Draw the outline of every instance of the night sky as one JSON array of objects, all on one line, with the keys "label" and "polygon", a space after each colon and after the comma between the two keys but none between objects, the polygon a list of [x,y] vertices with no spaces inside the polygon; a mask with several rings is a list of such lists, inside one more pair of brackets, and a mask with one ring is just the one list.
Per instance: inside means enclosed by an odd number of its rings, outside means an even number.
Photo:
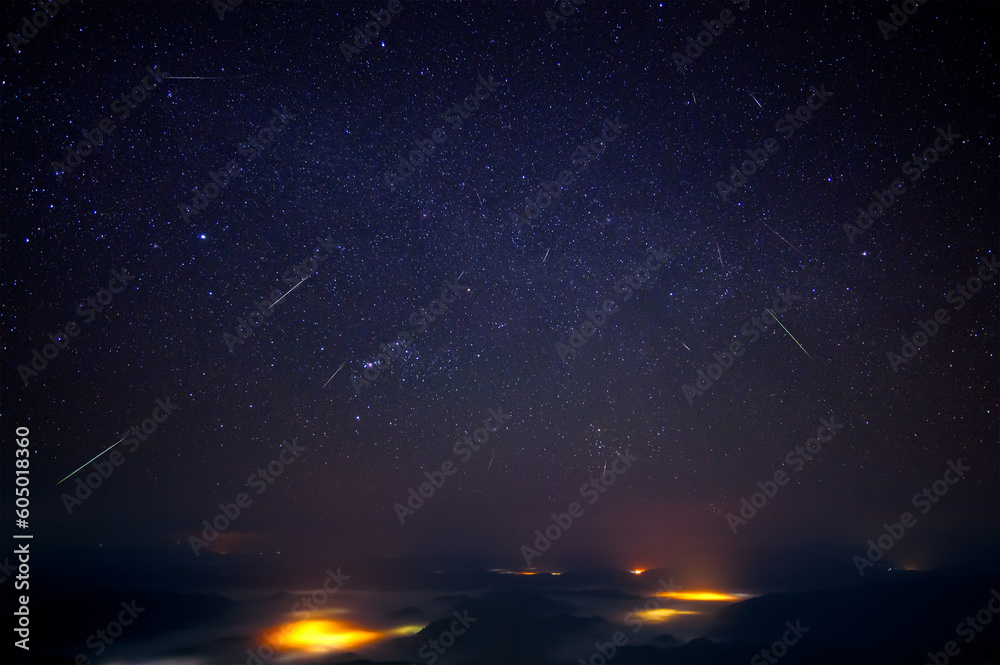
[{"label": "night sky", "polygon": [[[685,589],[754,596],[911,589],[925,627],[877,655],[843,652],[843,662],[910,662],[956,638],[969,662],[997,662],[995,637],[955,638],[957,620],[985,606],[997,584],[998,526],[998,5],[992,2],[533,2],[121,2],[49,2],[2,2],[2,366],[3,648],[6,662],[70,663],[81,652],[96,663],[243,663],[255,629],[284,620],[247,599],[319,587],[328,568],[351,576],[338,599],[357,625],[390,630],[388,607],[423,632],[375,639],[376,650],[322,651],[316,658],[427,662],[416,650],[454,610],[532,612],[609,624],[524,637],[513,622],[486,619],[438,662],[577,662],[624,625],[620,616],[571,596],[598,589],[646,598],[667,578]],[[755,653],[675,650],[772,643],[782,630],[751,624],[758,598],[729,606],[717,622],[658,629],[679,639],[642,647],[634,639],[614,662],[745,662]],[[162,611],[123,636],[103,658],[83,642],[137,592]],[[14,647],[8,623],[17,604],[15,534],[30,535],[31,652]],[[15,464],[30,460],[27,524],[15,520]],[[790,652],[784,662],[813,662],[831,652]],[[435,596],[462,600],[447,610],[420,603]],[[867,554],[880,537],[891,545],[880,557]],[[229,620],[225,640],[206,628]],[[287,648],[274,662],[312,653]]]}]

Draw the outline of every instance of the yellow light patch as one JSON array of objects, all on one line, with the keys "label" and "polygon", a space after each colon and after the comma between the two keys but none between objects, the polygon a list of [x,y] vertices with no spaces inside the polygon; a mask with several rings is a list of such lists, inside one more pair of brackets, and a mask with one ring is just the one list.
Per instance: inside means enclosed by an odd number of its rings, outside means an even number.
[{"label": "yellow light patch", "polygon": [[741,596],[734,595],[720,592],[708,591],[691,591],[689,592],[662,592],[657,594],[657,596],[670,598],[678,600],[697,601],[733,601],[740,600]]},{"label": "yellow light patch", "polygon": [[361,629],[346,623],[327,620],[307,620],[290,623],[267,636],[267,640],[277,649],[288,650],[294,649],[319,653],[360,647],[383,638],[383,633]]},{"label": "yellow light patch", "polygon": [[665,608],[655,609],[637,611],[635,614],[645,621],[652,623],[662,623],[670,620],[679,615],[684,615],[699,614],[699,612],[693,611],[684,611]]}]

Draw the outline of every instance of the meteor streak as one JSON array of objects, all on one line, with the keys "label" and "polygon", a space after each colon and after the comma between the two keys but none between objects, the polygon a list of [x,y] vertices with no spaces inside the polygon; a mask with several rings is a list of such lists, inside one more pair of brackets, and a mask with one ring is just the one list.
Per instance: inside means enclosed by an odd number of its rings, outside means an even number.
[{"label": "meteor streak", "polygon": [[298,287],[298,286],[312,275],[308,275],[302,279],[302,280],[283,295],[269,306],[268,309],[270,309],[277,304]]},{"label": "meteor streak", "polygon": [[499,449],[500,445],[499,441],[494,449],[494,450],[487,468],[487,470],[489,470],[495,457],[496,453]]},{"label": "meteor streak", "polygon": [[763,109],[762,105],[760,103],[753,94],[748,92],[748,93],[754,100],[761,109]]},{"label": "meteor streak", "polygon": [[73,475],[95,460],[106,452],[125,439],[128,433],[126,432],[119,441],[113,444],[84,464],[67,476],[57,483],[57,485],[60,484]]},{"label": "meteor streak", "polygon": [[770,309],[764,308],[781,326],[785,331],[796,343],[810,359],[814,361],[811,356],[794,337],[777,318],[774,313],[769,310]]},{"label": "meteor streak", "polygon": [[347,361],[345,360],[335,373],[328,380],[324,385],[324,389],[329,383],[336,375],[344,365]]},{"label": "meteor streak", "polygon": [[680,342],[689,352],[693,353],[689,347],[683,342]]},{"label": "meteor streak", "polygon": [[803,253],[797,248],[786,240],[779,234],[773,229],[764,222],[764,225],[793,249],[809,261],[809,257]]},{"label": "meteor streak", "polygon": [[543,262],[546,260],[549,253],[551,249],[550,247],[546,252],[545,256],[543,258]]},{"label": "meteor streak", "polygon": [[719,247],[718,243],[716,243],[718,253],[720,261],[720,265],[722,266],[723,271],[725,271],[723,260],[721,255],[721,251]]}]

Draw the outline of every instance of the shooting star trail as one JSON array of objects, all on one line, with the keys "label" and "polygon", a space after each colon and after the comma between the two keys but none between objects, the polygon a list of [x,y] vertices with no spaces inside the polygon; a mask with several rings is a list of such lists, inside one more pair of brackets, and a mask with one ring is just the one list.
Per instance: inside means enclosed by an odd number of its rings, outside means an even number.
[{"label": "shooting star trail", "polygon": [[765,309],[781,326],[785,331],[796,343],[810,359],[810,360],[814,361],[811,356],[785,327],[777,318],[774,313],[766,308]]},{"label": "shooting star trail", "polygon": [[679,342],[690,352],[693,353],[689,347],[683,342]]},{"label": "shooting star trail", "polygon": [[697,103],[697,102],[694,91],[692,89],[692,93],[693,103]]},{"label": "shooting star trail", "polygon": [[492,463],[499,448],[502,442],[500,442],[495,447],[489,463],[487,469],[488,470],[492,467]]},{"label": "shooting star trail", "polygon": [[720,261],[720,265],[722,266],[723,271],[725,271],[724,265],[718,243],[716,243],[718,253]]},{"label": "shooting star trail", "polygon": [[60,484],[92,462],[119,443],[125,440],[129,432],[126,432],[121,439],[107,448],[103,451],[71,473],[56,484]]},{"label": "shooting star trail", "polygon": [[749,93],[750,95],[760,108],[763,109],[762,105],[760,103],[755,96],[751,93]]},{"label": "shooting star trail", "polygon": [[347,361],[345,360],[335,373],[328,380],[324,385],[324,389],[329,383],[336,375],[340,370],[345,365]]},{"label": "shooting star trail", "polygon": [[270,309],[277,304],[298,287],[303,282],[311,275],[307,275],[306,277],[302,279],[299,283],[294,286],[268,307]]},{"label": "shooting star trail", "polygon": [[481,197],[478,192],[478,189],[474,188],[474,191],[476,191],[477,197],[479,200],[480,205],[484,204],[483,203],[483,201]]},{"label": "shooting star trail", "polygon": [[794,250],[804,257],[807,261],[810,258],[803,253],[797,248],[786,240],[779,234],[773,229],[765,223],[762,222],[766,227],[774,233]]},{"label": "shooting star trail", "polygon": [[543,258],[543,264],[547,257],[551,249],[550,247],[546,252],[545,256]]},{"label": "shooting star trail", "polygon": [[457,281],[461,279],[461,278],[464,274],[465,271],[463,270],[462,272],[455,281],[457,282]]}]

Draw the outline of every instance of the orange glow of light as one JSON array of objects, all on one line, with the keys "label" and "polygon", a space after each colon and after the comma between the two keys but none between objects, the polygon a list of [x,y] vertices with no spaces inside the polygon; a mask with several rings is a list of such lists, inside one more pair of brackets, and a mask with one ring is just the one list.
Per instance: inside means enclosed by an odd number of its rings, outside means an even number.
[{"label": "orange glow of light", "polygon": [[645,572],[645,569],[637,569],[635,570],[628,571],[632,573],[632,574],[639,575]]},{"label": "orange glow of light", "polygon": [[686,611],[663,608],[658,609],[642,610],[634,613],[645,621],[652,623],[662,623],[668,621],[678,615],[682,615],[699,614],[699,612],[693,611]]},{"label": "orange glow of light", "polygon": [[288,623],[266,636],[267,641],[277,650],[299,650],[317,653],[355,648],[363,646],[384,638],[384,633],[362,629],[343,622],[327,620],[307,620]]},{"label": "orange glow of light", "polygon": [[740,600],[741,596],[718,592],[710,591],[701,591],[679,592],[672,591],[670,592],[661,592],[655,595],[662,597],[670,598],[678,600],[697,601],[733,601]]}]

